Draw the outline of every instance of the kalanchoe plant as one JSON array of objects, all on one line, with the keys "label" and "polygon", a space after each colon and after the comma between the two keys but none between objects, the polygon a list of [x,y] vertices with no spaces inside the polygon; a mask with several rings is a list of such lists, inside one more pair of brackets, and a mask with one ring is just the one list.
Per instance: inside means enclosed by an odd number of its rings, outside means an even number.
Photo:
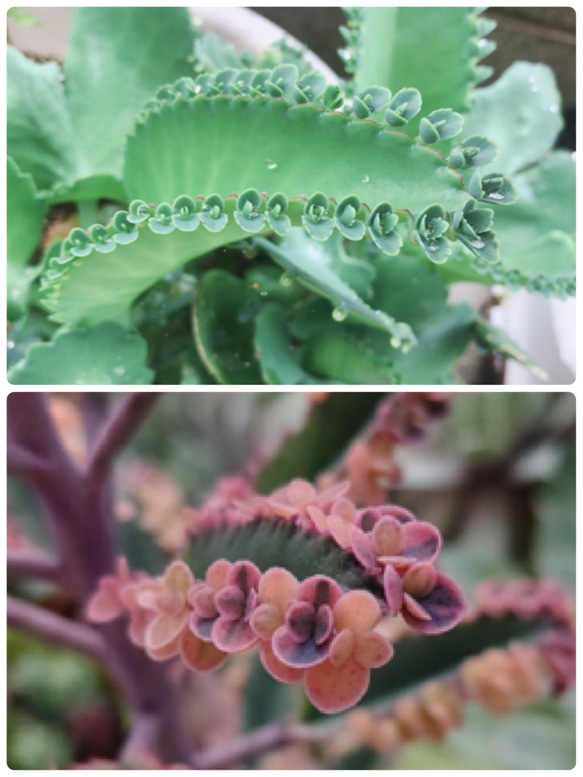
[{"label": "kalanchoe plant", "polygon": [[[447,305],[448,288],[461,280],[563,297],[574,293],[574,163],[569,153],[551,150],[561,126],[560,97],[547,67],[518,62],[489,87],[478,86],[488,72],[478,61],[493,49],[486,37],[493,25],[472,8],[352,9],[348,13],[343,57],[350,79],[335,84],[308,64],[301,51],[283,43],[256,59],[198,31],[185,8],[78,8],[74,13],[69,49],[63,65],[33,63],[13,47],[8,50],[8,217],[10,380],[14,383],[364,383],[371,384],[451,382],[457,360],[471,342],[533,366],[526,355],[468,305]],[[48,226],[67,207],[64,238]],[[439,44],[447,33],[447,53]]]},{"label": "kalanchoe plant", "polygon": [[[419,425],[444,415],[450,398],[433,393],[383,395],[335,394],[317,399],[300,431],[284,440],[274,456],[219,481],[200,508],[183,510],[182,545],[159,546],[153,558],[143,554],[143,535],[117,530],[112,496],[118,479],[117,455],[148,414],[158,395],[151,393],[130,395],[116,402],[110,413],[98,395],[83,394],[63,413],[63,399],[21,392],[9,396],[8,467],[38,497],[55,541],[51,552],[27,537],[18,520],[10,520],[8,538],[8,625],[56,645],[85,653],[112,678],[121,703],[130,711],[131,729],[119,758],[121,767],[139,762],[207,769],[240,764],[289,743],[313,744],[322,764],[339,766],[340,758],[363,746],[388,754],[410,740],[443,738],[461,723],[464,704],[474,701],[493,713],[508,712],[570,688],[574,682],[575,638],[572,603],[562,584],[544,579],[485,580],[476,590],[462,592],[453,577],[441,571],[442,535],[435,525],[390,502],[369,505],[353,493],[352,482],[340,480],[342,452],[350,452],[353,439],[369,441],[384,433],[401,442],[419,441]],[[182,709],[187,700],[206,715],[207,682],[213,698],[233,684],[237,711],[244,706],[254,722],[239,736],[193,752],[183,729]],[[320,442],[321,460],[311,460],[311,480],[287,474],[306,460],[292,444],[320,431],[321,422],[342,416],[344,442]],[[541,438],[530,428],[525,439],[538,445]],[[167,513],[163,501],[158,520],[164,525]],[[79,422],[84,424],[83,446],[78,443]],[[31,580],[41,580],[50,588],[30,586]],[[192,721],[197,740],[205,739]]]}]

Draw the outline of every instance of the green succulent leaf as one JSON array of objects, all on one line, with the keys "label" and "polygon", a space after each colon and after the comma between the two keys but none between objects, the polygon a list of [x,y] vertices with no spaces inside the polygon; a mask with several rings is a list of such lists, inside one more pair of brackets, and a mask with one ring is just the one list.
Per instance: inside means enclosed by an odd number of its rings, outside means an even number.
[{"label": "green succulent leaf", "polygon": [[[413,87],[422,94],[424,111],[430,112],[446,107],[463,113],[467,111],[469,95],[481,76],[476,63],[491,51],[491,45],[483,38],[488,31],[477,9],[458,7],[375,7],[358,8],[362,16],[362,25],[358,35],[352,37],[357,50],[355,82],[357,91],[376,84],[397,90]],[[416,135],[419,128],[416,119],[406,131]]]},{"label": "green succulent leaf", "polygon": [[259,294],[245,282],[222,270],[210,270],[203,277],[197,287],[194,301],[193,314],[195,338],[198,351],[207,369],[221,383],[244,384],[258,384],[262,382],[261,374],[255,357],[253,340],[254,332],[254,318],[261,305]]},{"label": "green succulent leaf", "polygon": [[[478,88],[473,93],[471,111],[465,118],[465,130],[469,135],[476,134],[485,136],[498,145],[499,152],[494,164],[496,170],[510,175],[540,160],[554,145],[563,124],[561,114],[561,99],[552,70],[545,65],[525,62],[515,62],[490,86]],[[491,164],[484,168],[483,173],[494,172]]]},{"label": "green succulent leaf", "polygon": [[153,373],[146,365],[147,350],[145,341],[137,334],[130,333],[114,322],[105,322],[87,329],[64,332],[57,335],[52,342],[32,346],[23,361],[16,364],[9,372],[8,379],[13,384],[37,384],[52,385],[63,384],[86,385],[100,384],[117,385],[136,385],[152,383]]},{"label": "green succulent leaf", "polygon": [[[220,96],[213,98],[198,96],[190,100],[179,98],[172,104],[164,102],[144,116],[127,142],[124,179],[130,196],[152,202],[171,201],[181,194],[199,195],[216,192],[224,196],[233,192],[240,194],[250,188],[269,193],[282,192],[288,197],[310,196],[315,192],[324,192],[338,202],[349,196],[355,196],[373,208],[380,202],[390,201],[395,209],[406,208],[416,213],[436,201],[448,209],[462,205],[468,197],[461,188],[460,177],[446,165],[440,154],[429,148],[418,146],[405,133],[393,132],[369,121],[357,121],[337,112],[330,112],[312,105],[292,106],[282,100]],[[236,130],[237,155],[225,153],[232,143]]]},{"label": "green succulent leaf", "polygon": [[7,166],[7,258],[9,263],[13,268],[22,267],[28,262],[37,246],[43,232],[44,222],[48,207],[45,199],[39,197],[31,175],[21,172],[12,159],[8,157]]},{"label": "green succulent leaf", "polygon": [[301,364],[301,356],[299,348],[292,343],[288,329],[285,312],[278,304],[267,304],[258,314],[255,321],[255,351],[260,364],[263,381],[268,384],[277,385],[297,385],[333,383],[335,382],[320,379],[308,373]]},{"label": "green succulent leaf", "polygon": [[401,328],[396,321],[381,311],[373,310],[322,260],[326,255],[314,246],[312,250],[306,246],[301,234],[296,238],[292,232],[279,247],[263,238],[256,239],[256,243],[262,247],[272,258],[303,285],[321,295],[329,298],[340,312],[335,316],[336,320],[342,320],[350,314],[355,320],[361,320],[376,328],[388,331],[401,345],[415,340],[408,327]]},{"label": "green succulent leaf", "polygon": [[430,144],[449,139],[459,134],[463,127],[463,118],[460,114],[449,109],[439,109],[422,118],[420,123],[419,130],[421,139],[426,143]]},{"label": "green succulent leaf", "polygon": [[172,82],[192,72],[189,60],[193,44],[193,34],[188,9],[167,7],[111,7],[89,8],[81,7],[74,10],[69,46],[63,69],[65,80],[65,93],[80,145],[88,162],[88,173],[108,173],[120,177],[122,169],[123,139],[130,129],[136,114],[145,102],[154,95],[161,84]]},{"label": "green succulent leaf", "polygon": [[284,485],[294,478],[302,478],[313,482],[318,475],[333,465],[356,436],[371,421],[376,407],[385,394],[372,392],[347,393],[343,392],[331,392],[328,397],[311,407],[305,423],[299,432],[287,436],[273,458],[264,465],[255,482],[255,486],[259,493],[268,493]]},{"label": "green succulent leaf", "polygon": [[495,143],[484,137],[479,135],[474,135],[464,139],[459,145],[454,147],[450,154],[449,160],[453,167],[462,169],[483,167],[495,159],[498,153],[498,148]]},{"label": "green succulent leaf", "polygon": [[432,205],[421,213],[416,221],[414,234],[417,241],[431,261],[437,264],[445,262],[451,253],[451,245],[447,235],[450,226],[446,213],[440,205]]}]

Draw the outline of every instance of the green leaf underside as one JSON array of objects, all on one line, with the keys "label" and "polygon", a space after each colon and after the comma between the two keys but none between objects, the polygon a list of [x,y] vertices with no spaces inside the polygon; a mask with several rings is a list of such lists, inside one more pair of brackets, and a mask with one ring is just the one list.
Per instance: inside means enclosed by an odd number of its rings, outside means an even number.
[{"label": "green leaf underside", "polygon": [[333,465],[353,439],[371,420],[376,406],[385,394],[370,392],[351,393],[333,392],[326,399],[312,407],[308,419],[300,432],[291,435],[285,440],[276,454],[265,466],[258,475],[255,486],[260,493],[268,493],[282,486],[293,478],[302,478],[312,481],[324,470]]},{"label": "green leaf underside", "polygon": [[394,208],[418,211],[438,201],[447,211],[463,204],[468,196],[461,188],[460,177],[446,165],[439,153],[416,144],[406,133],[389,131],[370,121],[357,121],[339,113],[325,111],[312,105],[292,106],[280,99],[219,96],[212,98],[200,96],[187,101],[180,99],[172,104],[164,103],[155,111],[149,111],[145,120],[136,124],[134,136],[128,137],[124,177],[130,198],[138,197],[149,202],[170,201],[181,194],[240,193],[251,187],[267,193],[283,192],[288,196],[309,196],[319,191],[339,201],[354,194],[371,208],[387,200]]},{"label": "green leaf underside", "polygon": [[296,528],[290,521],[274,519],[255,519],[239,527],[220,527],[200,531],[191,541],[185,559],[196,577],[203,578],[209,566],[216,560],[224,558],[232,562],[243,559],[251,561],[263,571],[275,566],[287,568],[300,581],[316,574],[328,575],[347,590],[364,586],[382,596],[380,586],[367,575],[352,555],[344,551],[330,538],[314,536]]},{"label": "green leaf underside", "polygon": [[262,384],[262,377],[255,358],[253,342],[254,327],[253,322],[254,314],[261,303],[258,293],[250,288],[248,284],[221,270],[212,270],[205,274],[197,287],[193,311],[194,329],[198,350],[208,370],[220,383],[237,384]]},{"label": "green leaf underside", "polygon": [[91,328],[60,333],[51,343],[36,344],[30,348],[24,360],[13,367],[7,378],[13,384],[44,384],[49,385],[64,384],[86,385],[101,384],[136,385],[152,383],[154,373],[146,367],[146,343],[139,335],[131,334],[113,322],[106,322]]},{"label": "green leaf underside", "polygon": [[546,65],[523,62],[515,62],[492,85],[474,90],[471,112],[465,117],[464,136],[483,135],[498,145],[499,153],[493,162],[482,169],[483,175],[493,172],[501,172],[511,176],[517,171],[536,162],[552,148],[563,124],[561,114],[561,96],[557,88],[552,70]]},{"label": "green leaf underside", "polygon": [[[538,637],[550,626],[541,619],[523,619],[509,614],[499,618],[481,617],[471,622],[459,624],[455,629],[443,634],[426,637],[416,635],[402,639],[396,644],[394,656],[388,664],[375,670],[372,683],[359,705],[385,707],[394,703],[400,697],[411,693],[424,683],[442,678],[458,670],[463,661],[490,648],[503,648],[517,640],[528,641]],[[313,721],[322,719],[323,715],[310,705],[305,717]]]},{"label": "green leaf underside", "polygon": [[7,261],[14,267],[23,267],[30,258],[36,248],[42,234],[47,207],[46,201],[38,197],[31,175],[21,173],[12,159],[8,158],[7,177]]},{"label": "green leaf underside", "polygon": [[358,91],[374,84],[389,87],[394,94],[402,88],[417,88],[423,97],[422,114],[412,119],[406,131],[417,134],[420,116],[445,107],[458,111],[466,110],[469,91],[477,81],[476,62],[482,54],[478,45],[477,10],[460,7],[407,7],[389,8],[375,7],[362,8],[364,25],[361,34],[358,72],[355,77]]}]

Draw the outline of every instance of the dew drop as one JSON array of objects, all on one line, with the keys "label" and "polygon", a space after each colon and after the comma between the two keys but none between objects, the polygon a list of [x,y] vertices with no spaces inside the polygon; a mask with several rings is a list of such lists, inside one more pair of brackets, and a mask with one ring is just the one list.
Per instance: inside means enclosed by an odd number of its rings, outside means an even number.
[{"label": "dew drop", "polygon": [[113,369],[114,376],[115,375],[119,377],[123,376],[125,373],[125,368],[121,366],[118,366]]},{"label": "dew drop", "polygon": [[275,169],[278,167],[277,163],[272,159],[267,157],[266,162],[267,169],[271,169],[269,170]]},{"label": "dew drop", "polygon": [[486,196],[490,199],[498,200],[502,200],[504,199],[504,195],[496,192],[491,192]]},{"label": "dew drop", "polygon": [[399,348],[401,345],[401,339],[397,337],[392,337],[390,341],[390,344],[392,348]]},{"label": "dew drop", "polygon": [[534,92],[538,92],[540,89],[541,88],[537,85],[535,84],[531,86],[531,91]]},{"label": "dew drop", "polygon": [[263,290],[259,292],[259,293],[261,297],[264,297],[268,295],[268,292],[264,290]]},{"label": "dew drop", "polygon": [[558,113],[559,111],[559,106],[555,104],[552,104],[549,108],[550,112],[553,113]]},{"label": "dew drop", "polygon": [[280,281],[281,285],[288,287],[292,285],[294,279],[292,275],[287,273],[285,273],[280,277]]},{"label": "dew drop", "polygon": [[532,83],[536,83],[536,77],[533,75],[532,74],[529,78],[529,82]]},{"label": "dew drop", "polygon": [[369,175],[364,175],[362,179],[363,184],[364,183],[366,183],[370,182],[370,178]]},{"label": "dew drop", "polygon": [[485,247],[485,243],[484,242],[479,240],[476,240],[472,242],[472,244],[476,249],[480,249]]},{"label": "dew drop", "polygon": [[15,347],[15,343],[14,342],[9,340],[8,342],[7,340],[7,347],[8,349],[12,349]]},{"label": "dew drop", "polygon": [[332,314],[332,318],[337,322],[341,322],[345,320],[347,316],[347,312],[343,307],[338,307],[333,310]]}]

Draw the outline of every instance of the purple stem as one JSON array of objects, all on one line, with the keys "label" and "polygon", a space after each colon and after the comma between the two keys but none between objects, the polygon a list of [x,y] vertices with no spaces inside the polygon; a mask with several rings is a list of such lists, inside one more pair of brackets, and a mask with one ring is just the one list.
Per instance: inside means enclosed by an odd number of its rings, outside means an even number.
[{"label": "purple stem", "polygon": [[[124,401],[107,424],[96,447],[92,466],[86,474],[79,471],[64,450],[52,422],[44,393],[19,393],[8,396],[8,417],[9,443],[42,459],[47,466],[30,474],[29,480],[34,484],[49,519],[59,557],[63,560],[63,577],[83,608],[103,575],[114,574],[116,555],[112,534],[113,521],[108,479],[111,460],[136,428],[153,402]],[[160,720],[158,740],[151,743],[151,749],[162,761],[187,759],[188,750],[178,717],[175,694],[162,665],[154,663],[128,640],[123,618],[97,627],[104,640],[108,656],[108,664],[115,674],[136,717],[155,714]]]},{"label": "purple stem", "polygon": [[57,559],[41,550],[17,549],[11,549],[9,548],[7,552],[7,573],[9,579],[24,577],[54,582],[58,582],[62,574],[62,569],[60,564]]}]

